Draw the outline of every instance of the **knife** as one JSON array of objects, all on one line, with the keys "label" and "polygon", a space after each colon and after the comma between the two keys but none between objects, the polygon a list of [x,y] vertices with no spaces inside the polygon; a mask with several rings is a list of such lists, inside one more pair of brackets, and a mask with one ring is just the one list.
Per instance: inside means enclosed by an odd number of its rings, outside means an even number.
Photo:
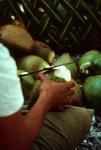
[{"label": "knife", "polygon": [[21,77],[33,74],[37,74],[39,72],[45,73],[50,71],[53,70],[57,69],[62,66],[72,64],[75,62],[68,62],[70,63],[66,63],[58,65],[47,67],[43,69],[35,71],[29,72],[25,71],[17,75],[20,77]]}]

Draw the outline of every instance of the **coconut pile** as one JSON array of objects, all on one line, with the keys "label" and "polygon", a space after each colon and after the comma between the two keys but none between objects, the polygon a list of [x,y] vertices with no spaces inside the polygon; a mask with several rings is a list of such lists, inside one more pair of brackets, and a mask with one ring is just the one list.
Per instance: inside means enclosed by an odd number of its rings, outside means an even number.
[{"label": "coconut pile", "polygon": [[75,86],[74,88],[75,94],[71,97],[69,105],[76,105],[82,107],[86,107],[95,109],[96,112],[100,112],[99,111],[101,107],[101,54],[100,50],[91,49],[84,53],[78,56],[78,55],[75,56],[70,54],[68,50],[59,55],[57,55],[53,49],[47,44],[40,40],[40,41],[35,38],[34,40],[30,34],[22,24],[18,24],[13,23],[15,24],[8,24],[0,27],[0,38],[1,42],[7,46],[10,52],[10,53],[15,60],[17,65],[18,75],[20,78],[23,93],[25,100],[24,107],[23,105],[22,112],[25,110],[29,110],[34,104],[37,100],[39,93],[40,81],[36,79],[36,73],[39,71],[43,72],[48,78],[57,82],[67,82],[71,80],[75,81]]}]

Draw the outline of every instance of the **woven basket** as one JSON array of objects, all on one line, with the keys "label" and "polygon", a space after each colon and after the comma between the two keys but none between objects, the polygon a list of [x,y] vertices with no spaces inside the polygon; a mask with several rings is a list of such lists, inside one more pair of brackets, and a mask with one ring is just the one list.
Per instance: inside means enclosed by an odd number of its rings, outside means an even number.
[{"label": "woven basket", "polygon": [[27,29],[31,34],[33,37],[45,42],[49,44],[57,53],[61,53],[65,51],[70,51],[71,53],[75,53],[79,52],[81,53],[89,49],[96,48],[100,50],[101,48],[101,43],[100,45],[101,39],[101,0],[15,0],[7,0],[8,2],[6,5],[3,15],[4,17],[4,13],[7,14],[6,17],[10,21],[16,19],[20,20],[23,24],[24,23]]}]

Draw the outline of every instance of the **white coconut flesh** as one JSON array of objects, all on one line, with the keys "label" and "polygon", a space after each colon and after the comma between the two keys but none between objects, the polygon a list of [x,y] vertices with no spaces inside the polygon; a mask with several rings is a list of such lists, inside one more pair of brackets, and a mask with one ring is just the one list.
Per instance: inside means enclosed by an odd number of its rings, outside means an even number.
[{"label": "white coconut flesh", "polygon": [[55,68],[57,70],[54,71],[54,75],[57,77],[62,78],[67,81],[70,81],[71,79],[71,74],[70,70],[69,70],[64,66],[59,66]]}]

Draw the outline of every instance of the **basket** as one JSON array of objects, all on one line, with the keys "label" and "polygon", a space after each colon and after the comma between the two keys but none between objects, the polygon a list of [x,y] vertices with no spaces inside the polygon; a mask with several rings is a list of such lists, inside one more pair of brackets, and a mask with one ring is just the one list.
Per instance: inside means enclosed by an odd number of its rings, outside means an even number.
[{"label": "basket", "polygon": [[81,53],[88,50],[89,49],[101,49],[101,34],[100,36],[101,30],[101,0],[48,0],[15,0],[17,1],[11,0],[7,0],[8,2],[6,5],[3,15],[3,17],[5,12],[6,16],[7,19],[7,16],[9,21],[11,21],[17,19],[21,21],[26,27],[33,37],[46,43],[50,45],[51,48],[59,54],[65,52],[63,51],[68,51],[73,54],[80,53]]}]

